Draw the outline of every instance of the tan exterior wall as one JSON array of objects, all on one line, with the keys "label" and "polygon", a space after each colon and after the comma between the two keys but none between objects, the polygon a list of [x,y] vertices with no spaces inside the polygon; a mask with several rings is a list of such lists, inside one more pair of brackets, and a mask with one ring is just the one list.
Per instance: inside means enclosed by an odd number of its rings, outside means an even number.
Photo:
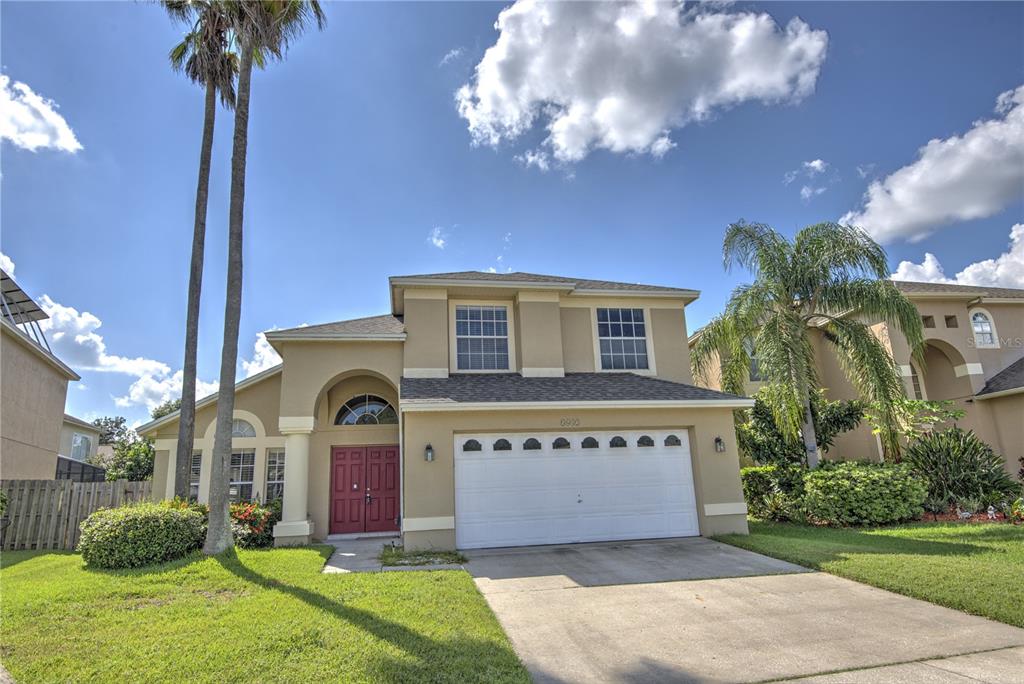
[{"label": "tan exterior wall", "polygon": [[55,475],[61,428],[63,420],[68,378],[29,347],[32,343],[21,339],[4,327],[0,339],[0,462],[0,477],[7,479],[52,479]]},{"label": "tan exterior wall", "polygon": [[586,308],[562,307],[560,311],[561,336],[563,344],[563,356],[565,372],[594,372],[595,366],[591,310]]},{"label": "tan exterior wall", "polygon": [[404,369],[447,369],[449,365],[448,332],[448,313],[447,294],[444,289],[406,289],[404,296],[404,321],[406,329],[406,340],[404,346]]},{"label": "tan exterior wall", "polygon": [[[540,410],[496,411],[415,412],[403,414],[403,478],[405,495],[404,522],[421,528],[431,520],[437,529],[426,529],[405,536],[406,548],[454,543],[454,439],[458,432],[557,432],[566,413],[562,411]],[[704,506],[711,504],[743,504],[731,409],[700,409],[617,410],[595,409],[572,411],[570,417],[580,419],[580,427],[575,431],[627,429],[689,429],[699,524],[702,535],[747,531],[744,514],[706,515]],[[435,461],[427,463],[421,456],[428,442],[434,447]],[[714,452],[714,438],[721,435],[726,445],[726,453]]]},{"label": "tan exterior wall", "polygon": [[370,371],[385,379],[395,387],[399,386],[403,368],[403,345],[401,341],[355,342],[338,341],[334,342],[288,342],[282,347],[286,370],[283,375],[280,399],[280,417],[311,417],[328,389],[345,377],[365,374]]},{"label": "tan exterior wall", "polygon": [[[1024,355],[1024,305],[1016,304],[1001,304],[985,303],[980,306],[990,314],[995,324],[999,345],[998,349],[977,348],[977,355],[984,369],[984,379],[987,380],[1016,361]],[[968,319],[964,337],[973,345],[973,333]]]},{"label": "tan exterior wall", "polygon": [[520,356],[519,368],[524,369],[524,374],[535,374],[539,370],[543,375],[546,370],[549,374],[554,369],[563,370],[563,346],[560,309],[556,295],[551,301],[526,301],[521,299],[518,304],[518,318],[519,342],[518,347]]},{"label": "tan exterior wall", "polygon": [[650,325],[653,331],[653,340],[657,362],[657,374],[659,378],[685,383],[692,384],[692,374],[690,366],[690,356],[686,330],[685,310],[681,308],[665,309],[651,307],[650,312]]},{"label": "tan exterior wall", "polygon": [[[155,501],[159,501],[169,497],[167,496],[168,486],[168,474],[174,470],[169,465],[172,452],[165,449],[155,450],[154,465],[154,469],[152,480],[151,498]],[[173,483],[170,488],[173,493]]]},{"label": "tan exterior wall", "polygon": [[1024,465],[1020,460],[1024,455],[1024,392],[976,402],[979,409],[990,414],[995,440],[989,443],[1005,458],[1005,468],[1012,476],[1017,476],[1019,471]]}]

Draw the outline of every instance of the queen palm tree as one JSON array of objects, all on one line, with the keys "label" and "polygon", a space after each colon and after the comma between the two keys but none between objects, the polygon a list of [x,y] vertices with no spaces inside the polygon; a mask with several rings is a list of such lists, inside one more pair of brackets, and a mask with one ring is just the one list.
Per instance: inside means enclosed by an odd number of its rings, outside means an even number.
[{"label": "queen palm tree", "polygon": [[905,392],[894,359],[868,326],[881,320],[895,325],[904,335],[919,361],[923,331],[917,308],[889,280],[885,251],[860,228],[825,222],[805,227],[790,241],[766,225],[741,222],[729,226],[724,239],[723,254],[726,269],[739,265],[753,273],[754,282],[736,287],[724,312],[704,327],[693,348],[691,360],[695,376],[707,378],[714,362],[720,362],[723,390],[740,394],[753,351],[765,383],[761,391],[781,432],[790,437],[802,437],[808,467],[815,468],[819,461],[815,431],[810,408],[811,393],[817,386],[812,331],[817,329],[833,348],[847,377],[863,396],[875,403],[881,418],[880,435],[887,453],[898,452],[897,411]]},{"label": "queen palm tree", "polygon": [[189,475],[194,442],[198,329],[204,257],[204,250],[211,161],[217,96],[226,110],[234,107],[235,79],[238,69],[237,57],[229,48],[230,21],[222,2],[215,0],[164,0],[163,6],[171,17],[186,24],[190,28],[182,40],[170,51],[169,59],[174,69],[205,88],[204,121],[200,151],[188,293],[182,390],[177,448],[175,462],[175,495],[185,499],[189,494]]},{"label": "queen palm tree", "polygon": [[231,167],[227,285],[221,364],[211,476],[209,525],[203,553],[216,555],[233,545],[229,512],[229,498],[231,439],[242,287],[243,219],[249,109],[253,61],[261,63],[267,57],[282,59],[292,41],[298,38],[313,21],[321,30],[325,22],[325,16],[317,0],[236,0],[228,4],[233,30],[239,45],[240,59],[235,115]]}]

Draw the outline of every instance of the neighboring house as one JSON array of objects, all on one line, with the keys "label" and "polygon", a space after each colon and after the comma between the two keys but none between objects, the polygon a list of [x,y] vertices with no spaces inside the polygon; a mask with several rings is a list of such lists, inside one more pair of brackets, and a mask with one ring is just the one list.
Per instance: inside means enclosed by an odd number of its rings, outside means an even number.
[{"label": "neighboring house", "polygon": [[61,429],[60,446],[59,454],[64,457],[82,462],[94,460],[99,446],[100,429],[94,425],[78,418],[65,413]]},{"label": "neighboring house", "polygon": [[68,382],[78,380],[79,376],[52,353],[38,322],[48,317],[6,272],[0,271],[2,290],[0,305],[0,419],[0,476],[4,479],[53,479],[56,472]]},{"label": "neighboring house", "polygon": [[105,480],[106,473],[104,469],[95,465],[101,431],[94,425],[65,413],[61,429],[60,446],[56,472],[56,479],[69,479],[80,482]]},{"label": "neighboring house", "polygon": [[[691,290],[517,273],[460,272],[390,278],[390,314],[265,333],[284,363],[237,383],[230,469],[233,499],[283,497],[283,520],[274,529],[277,544],[302,543],[335,535],[401,532],[406,548],[468,548],[747,532],[732,410],[753,405],[750,400],[692,386],[684,307],[699,295]],[[178,412],[139,427],[140,434],[155,439],[157,454],[153,488],[157,495],[172,496]],[[216,396],[198,402],[191,487],[201,501],[208,501]]]},{"label": "neighboring house", "polygon": [[[899,281],[895,285],[917,306],[922,318],[925,342],[923,368],[912,360],[909,347],[903,335],[885,323],[878,323],[871,328],[891,352],[900,369],[908,398],[951,401],[966,414],[957,424],[973,431],[1005,457],[1007,470],[1016,474],[1019,460],[1024,454],[1024,290]],[[859,395],[846,378],[829,344],[816,333],[813,337],[820,383],[831,399],[852,399]],[[828,454],[830,458],[881,460],[881,447],[866,423],[857,429],[839,436]],[[756,375],[746,383],[746,394],[753,394],[761,385]],[[697,380],[709,388],[720,388],[720,376]],[[699,332],[689,340],[692,346]]]}]

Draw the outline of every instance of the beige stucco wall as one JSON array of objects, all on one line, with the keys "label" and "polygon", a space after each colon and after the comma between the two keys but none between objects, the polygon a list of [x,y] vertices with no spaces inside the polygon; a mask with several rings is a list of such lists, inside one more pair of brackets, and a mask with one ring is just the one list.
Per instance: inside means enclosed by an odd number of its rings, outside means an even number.
[{"label": "beige stucco wall", "polygon": [[0,479],[51,479],[55,476],[58,450],[68,382],[68,377],[42,358],[27,345],[32,345],[4,327],[0,339]]},{"label": "beige stucco wall", "polygon": [[594,372],[595,368],[592,322],[592,314],[589,308],[575,307],[561,307],[560,312],[561,337],[563,345],[563,356],[565,372]]},{"label": "beige stucco wall", "polygon": [[663,379],[692,384],[692,376],[685,318],[685,311],[682,307],[668,309],[651,307],[650,312],[650,323],[653,333],[653,340],[657,362],[657,376]]},{"label": "beige stucco wall", "polygon": [[1006,470],[1015,477],[1024,464],[1019,461],[1024,455],[1024,392],[976,402],[978,409],[990,415],[995,439],[991,444],[1005,459]]},{"label": "beige stucco wall", "polygon": [[448,332],[448,316],[447,293],[444,289],[418,288],[406,290],[404,294],[404,322],[406,329],[406,338],[404,346],[404,368],[413,369],[447,369],[449,365]]},{"label": "beige stucco wall", "polygon": [[[410,532],[404,535],[406,548],[437,547],[453,548],[454,544],[454,440],[457,432],[558,432],[563,418],[578,418],[581,426],[574,431],[628,429],[689,429],[699,524],[702,535],[747,531],[744,514],[706,515],[704,506],[711,504],[742,504],[743,499],[731,410],[718,408],[697,409],[618,410],[596,409],[565,411],[539,410],[503,411],[414,412],[403,414],[403,477],[405,492],[404,522],[418,528],[423,520],[452,520],[452,527]],[[435,460],[427,463],[421,456],[428,442],[434,448]],[[721,435],[726,445],[726,453],[714,452],[714,438]]]},{"label": "beige stucco wall", "polygon": [[283,345],[282,354],[285,363],[280,396],[280,417],[312,417],[326,391],[343,378],[354,375],[364,374],[369,370],[391,383],[395,388],[399,385],[403,367],[403,345],[401,341],[333,341],[329,342],[288,342]]},{"label": "beige stucco wall", "polygon": [[[999,347],[995,349],[977,348],[977,354],[984,370],[984,379],[988,379],[1013,363],[1024,355],[1024,304],[1004,304],[984,303],[979,306],[989,312],[994,322],[999,343]],[[968,339],[973,343],[973,337],[968,321],[966,333],[971,335]]]},{"label": "beige stucco wall", "polygon": [[[524,369],[526,373],[531,373],[530,369],[563,369],[563,345],[560,309],[557,296],[551,294],[551,301],[528,301],[522,298],[518,303],[518,315],[517,326],[518,332],[519,368]],[[533,293],[533,297],[541,296]]]}]

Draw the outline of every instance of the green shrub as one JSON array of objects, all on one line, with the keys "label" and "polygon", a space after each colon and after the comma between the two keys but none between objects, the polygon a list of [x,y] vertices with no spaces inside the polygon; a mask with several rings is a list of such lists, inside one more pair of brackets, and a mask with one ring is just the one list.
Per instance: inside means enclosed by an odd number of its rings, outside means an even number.
[{"label": "green shrub", "polygon": [[979,499],[986,502],[1011,501],[1020,495],[1021,487],[1004,469],[1004,460],[972,432],[953,427],[943,431],[927,433],[908,446],[902,460],[928,482],[930,496],[954,503],[962,499]]},{"label": "green shrub", "polygon": [[78,548],[87,564],[102,568],[132,568],[172,560],[202,546],[206,531],[206,518],[198,511],[177,509],[154,503],[141,503],[112,509],[99,509],[80,524],[81,536]]},{"label": "green shrub", "polygon": [[894,523],[913,519],[923,514],[923,504],[927,496],[927,484],[903,465],[878,465],[847,462],[811,471],[804,477],[805,490],[803,506],[808,518],[813,521],[831,525],[874,525]]},{"label": "green shrub", "polygon": [[803,480],[805,469],[799,466],[774,465],[747,467],[741,469],[741,480],[748,511],[752,515],[761,519],[782,521],[800,519],[801,501],[804,489]]}]

